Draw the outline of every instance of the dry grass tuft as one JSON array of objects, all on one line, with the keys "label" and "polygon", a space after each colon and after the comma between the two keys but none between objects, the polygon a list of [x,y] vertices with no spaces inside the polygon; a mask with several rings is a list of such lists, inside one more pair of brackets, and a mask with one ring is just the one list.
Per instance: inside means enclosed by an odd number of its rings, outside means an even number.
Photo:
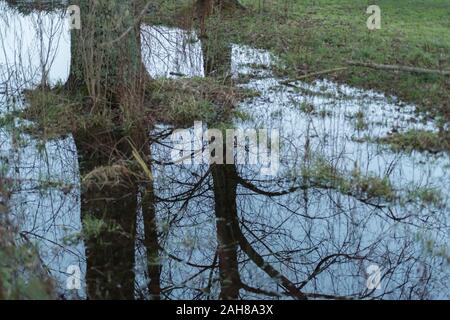
[{"label": "dry grass tuft", "polygon": [[96,189],[100,190],[106,188],[126,188],[133,185],[135,176],[132,171],[128,169],[125,165],[119,164],[116,164],[108,166],[101,166],[96,168],[84,176],[82,180],[82,186],[89,190],[90,189]]}]

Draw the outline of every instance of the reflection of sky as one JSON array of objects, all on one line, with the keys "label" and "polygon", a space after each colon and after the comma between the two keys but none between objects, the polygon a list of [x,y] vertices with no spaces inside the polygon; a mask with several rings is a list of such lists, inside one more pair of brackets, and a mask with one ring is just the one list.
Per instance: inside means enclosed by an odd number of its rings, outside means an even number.
[{"label": "reflection of sky", "polygon": [[70,65],[70,36],[67,21],[60,18],[61,14],[49,14],[47,13],[24,15],[17,14],[5,8],[6,4],[0,2],[0,42],[1,46],[0,59],[0,81],[3,82],[8,70],[13,70],[13,79],[8,82],[9,85],[16,85],[23,89],[24,85],[30,87],[41,82],[41,69],[42,65],[46,65],[46,70],[49,70],[49,81],[54,84],[57,81],[65,81],[68,76]]},{"label": "reflection of sky", "polygon": [[162,26],[151,27],[147,26],[142,26],[142,53],[145,64],[152,77],[164,77],[173,78],[182,75],[192,77],[200,77],[204,75],[203,66],[202,48],[198,39],[194,33],[182,32],[176,29],[169,28]]},{"label": "reflection of sky", "polygon": [[[433,281],[428,284],[433,296],[448,295],[448,265],[439,266],[440,260],[424,253],[415,238],[417,234],[433,238],[439,244],[448,244],[448,210],[410,203],[405,206],[392,206],[392,214],[399,217],[412,215],[403,222],[394,222],[384,210],[375,209],[334,191],[313,189],[304,194],[296,193],[278,198],[267,199],[240,188],[238,202],[241,218],[248,220],[247,226],[255,235],[270,232],[263,240],[275,251],[283,252],[294,251],[290,258],[304,265],[300,269],[297,265],[281,264],[273,257],[266,258],[294,281],[303,281],[320,259],[339,250],[369,256],[365,261],[338,264],[315,279],[306,291],[314,291],[345,294],[360,290],[365,282],[364,270],[370,261],[386,267],[389,261],[416,259],[399,265],[390,281],[385,280],[385,288],[390,289],[400,282],[406,269],[414,265],[411,284],[426,273],[433,272]],[[374,137],[383,136],[395,127],[399,131],[414,128],[434,129],[433,123],[416,121],[413,106],[403,105],[374,92],[362,91],[321,80],[313,84],[297,83],[299,91],[281,85],[269,70],[257,71],[249,65],[271,64],[271,54],[246,47],[233,46],[232,70],[235,74],[259,72],[259,77],[245,86],[256,89],[261,95],[242,105],[242,109],[251,115],[252,120],[235,122],[242,127],[280,128],[282,135],[282,172],[289,175],[303,164],[305,140],[308,135],[313,153],[322,155],[342,170],[352,170],[356,165],[363,174],[372,174],[382,177],[387,173],[396,189],[402,190],[433,186],[440,189],[447,201],[450,180],[448,155],[432,156],[417,153],[396,154],[374,144],[354,142],[367,135]],[[79,182],[76,150],[72,138],[49,142],[41,149],[38,141],[25,137],[26,147],[14,147],[12,131],[0,127],[0,161],[9,162],[10,173],[16,180],[13,208],[22,230],[35,234],[29,236],[38,243],[44,260],[63,286],[65,277],[63,273],[69,264],[78,264],[84,269],[84,250],[82,245],[66,245],[62,239],[80,231]],[[40,43],[50,50],[49,76],[52,83],[67,80],[70,60],[70,48],[66,22],[54,14],[22,16],[3,10],[0,14],[0,84],[13,69],[14,78],[7,83],[17,88],[28,88],[40,82]],[[211,264],[216,245],[215,234],[214,204],[206,182],[183,209],[180,203],[158,203],[158,212],[161,228],[167,220],[176,221],[165,239],[166,250],[188,262],[206,265]],[[147,68],[153,77],[174,77],[176,73],[188,76],[203,76],[203,63],[200,44],[194,35],[164,27],[143,27],[143,54]],[[195,182],[208,168],[204,166],[154,166],[157,195],[166,199],[188,190],[187,182]],[[163,286],[168,284],[169,275],[175,283],[181,283],[198,270],[166,258],[163,270]],[[242,255],[242,277],[249,283],[275,291],[273,283]],[[360,131],[355,130],[353,117],[360,110],[367,115],[368,128]],[[139,281],[142,286],[144,281],[145,254],[137,244]],[[160,146],[154,146],[154,154],[162,160],[169,160],[170,151]],[[238,167],[244,177],[260,178],[250,167]],[[312,104],[317,113],[308,115],[299,110],[303,103]],[[63,182],[64,188],[42,188],[43,181]],[[173,297],[191,298],[190,293],[174,290]],[[208,273],[204,273],[195,281],[195,286],[208,281]],[[0,113],[6,112],[6,98],[3,94],[0,98]],[[44,28],[43,41],[39,41],[38,24]],[[256,241],[255,246],[264,254],[270,253]],[[277,189],[271,184],[260,183],[262,188]],[[51,33],[56,37],[50,46],[48,38]],[[279,187],[290,186],[288,182],[280,182]],[[67,185],[73,185],[73,190],[67,193]],[[255,240],[247,229],[246,236]]]},{"label": "reflection of sky", "polygon": [[[78,233],[81,229],[79,198],[79,175],[76,151],[73,139],[69,137],[55,141],[46,142],[43,147],[41,142],[23,135],[19,141],[15,138],[14,128],[0,128],[0,165],[8,165],[10,174],[15,181],[11,202],[14,215],[23,235],[39,247],[41,257],[45,262],[51,273],[59,282],[59,286],[64,286],[67,268],[71,265],[78,265],[84,270],[84,249],[82,245],[73,245],[65,243],[65,239]],[[48,71],[50,84],[67,80],[70,64],[70,37],[65,19],[61,19],[61,14],[38,13],[24,16],[4,8],[5,4],[0,2],[0,93],[0,115],[20,107],[20,101],[11,99],[12,96],[18,96],[21,90],[30,88],[40,83],[43,64]],[[57,188],[44,187],[49,182],[61,186]],[[7,88],[8,96],[4,94]]]}]

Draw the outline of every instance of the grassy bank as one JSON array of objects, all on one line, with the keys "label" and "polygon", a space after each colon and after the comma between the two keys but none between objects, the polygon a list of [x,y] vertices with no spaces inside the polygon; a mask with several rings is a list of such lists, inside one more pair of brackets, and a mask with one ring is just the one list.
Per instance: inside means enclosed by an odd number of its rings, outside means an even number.
[{"label": "grassy bank", "polygon": [[[270,50],[282,58],[286,67],[279,71],[292,78],[315,72],[345,66],[348,60],[450,70],[450,0],[399,0],[395,1],[383,0],[369,2],[353,0],[241,0],[247,10],[210,23],[210,30],[223,36],[225,40]],[[445,122],[450,123],[449,78],[445,76],[374,70],[360,67],[349,67],[349,69],[324,76],[356,86],[373,89],[398,96],[404,101],[416,103],[420,110],[434,117],[443,118]],[[181,24],[186,22],[182,15],[190,10],[193,0],[169,0],[155,7],[155,12],[158,17],[154,22]],[[369,16],[366,11],[369,4],[378,4],[381,9],[381,30],[368,31],[366,23]]]}]

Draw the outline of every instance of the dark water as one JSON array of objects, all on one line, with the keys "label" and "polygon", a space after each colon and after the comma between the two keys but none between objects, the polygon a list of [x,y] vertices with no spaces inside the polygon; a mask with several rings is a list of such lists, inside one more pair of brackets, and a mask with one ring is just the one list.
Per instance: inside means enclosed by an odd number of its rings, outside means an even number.
[{"label": "dark water", "polygon": [[[42,259],[57,282],[59,291],[69,298],[148,298],[160,293],[164,299],[200,299],[238,296],[243,299],[285,298],[281,274],[305,293],[358,297],[377,297],[397,299],[420,298],[449,298],[448,238],[450,162],[446,154],[395,153],[385,147],[362,139],[381,137],[393,130],[423,129],[437,130],[432,122],[416,118],[414,107],[378,93],[360,90],[326,81],[318,81],[312,84],[296,83],[297,88],[283,86],[267,67],[278,62],[270,53],[243,46],[231,45],[231,71],[233,77],[251,75],[252,80],[242,86],[256,90],[261,95],[243,102],[239,107],[248,117],[234,121],[236,127],[278,129],[281,137],[280,166],[276,177],[261,175],[258,165],[194,165],[171,164],[170,126],[159,124],[151,134],[155,142],[151,144],[153,184],[145,186],[125,185],[81,188],[80,163],[87,155],[77,148],[73,137],[49,141],[41,141],[19,132],[17,128],[27,123],[20,121],[0,127],[0,166],[14,182],[11,210],[20,230],[38,246]],[[40,83],[43,70],[49,70],[49,82],[66,81],[70,65],[70,37],[62,13],[21,15],[2,6],[0,16],[0,111],[2,115],[23,107],[19,92]],[[142,27],[143,60],[152,77],[205,76],[205,65],[201,45],[194,33],[163,27]],[[396,194],[395,201],[344,193],[336,187],[305,187],[306,172],[322,175],[329,166],[347,176],[388,178]],[[76,265],[81,271],[81,290],[67,290],[67,269]],[[367,289],[368,266],[379,266],[381,279],[380,290]],[[437,190],[440,201],[426,202],[411,196],[415,190]],[[83,176],[107,161],[100,159],[82,168]],[[364,113],[365,126],[355,127],[355,118]],[[78,240],[82,231],[94,234],[89,239]],[[156,221],[156,231],[149,227],[149,221]],[[280,273],[275,277],[268,266]],[[300,185],[304,187],[285,192]]]}]

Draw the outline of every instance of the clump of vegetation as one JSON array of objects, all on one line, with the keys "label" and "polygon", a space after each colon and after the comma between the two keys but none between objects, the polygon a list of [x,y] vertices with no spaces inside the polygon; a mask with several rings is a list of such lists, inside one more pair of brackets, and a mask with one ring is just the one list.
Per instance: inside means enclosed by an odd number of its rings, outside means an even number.
[{"label": "clump of vegetation", "polygon": [[449,264],[450,264],[450,255],[449,246],[447,245],[438,245],[437,243],[430,235],[426,234],[422,234],[418,233],[417,235],[416,233],[416,240],[420,242],[421,242],[422,245],[424,250],[428,253],[433,256],[442,258],[443,259]]},{"label": "clump of vegetation", "polygon": [[[235,114],[240,115],[237,106],[242,100],[257,95],[254,91],[236,87],[231,84],[227,85],[217,80],[209,78],[192,78],[194,79],[160,80],[153,80],[149,86],[150,99],[146,103],[146,113],[140,118],[146,118],[178,126],[186,126],[191,124],[195,121],[203,121],[211,124],[216,123],[229,119]],[[19,113],[20,117],[32,122],[21,128],[22,132],[36,136],[45,140],[57,138],[81,130],[85,131],[98,127],[112,130],[117,129],[118,123],[123,124],[124,131],[130,126],[130,119],[123,119],[119,122],[116,121],[118,117],[127,117],[118,110],[107,108],[91,110],[86,110],[86,99],[81,96],[76,96],[71,92],[67,91],[61,85],[51,89],[39,89],[26,91],[26,97],[27,107]],[[14,115],[8,115],[3,121],[9,120]]]},{"label": "clump of vegetation", "polygon": [[444,203],[443,197],[439,189],[428,187],[415,187],[404,194],[396,191],[388,177],[380,177],[369,174],[365,175],[361,174],[360,170],[356,167],[350,172],[346,172],[338,169],[330,162],[323,158],[319,157],[310,165],[302,169],[302,177],[306,184],[313,187],[337,190],[343,194],[366,200],[379,199],[387,202],[396,203],[403,206],[408,203],[414,203],[426,206],[442,207]]},{"label": "clump of vegetation", "polygon": [[212,78],[195,78],[193,79],[163,80],[154,81],[152,84],[152,112],[154,117],[171,124],[181,126],[192,125],[194,121],[203,121],[210,124],[218,123],[230,118],[235,112],[238,112],[237,106],[243,99],[251,97],[256,93],[247,90],[224,84]]},{"label": "clump of vegetation", "polygon": [[371,175],[362,175],[359,170],[355,169],[349,174],[338,169],[330,163],[323,159],[319,158],[310,167],[306,168],[302,171],[303,179],[311,184],[312,187],[317,186],[321,188],[332,188],[344,194],[366,199],[378,199],[390,202],[395,200],[397,197],[392,185],[387,177],[379,177]]},{"label": "clump of vegetation", "polygon": [[398,151],[405,151],[410,152],[414,150],[421,151],[426,151],[430,152],[435,153],[442,151],[450,151],[450,139],[441,133],[422,130],[417,130],[413,129],[405,132],[399,133],[394,133],[388,136],[378,139],[377,142],[389,145],[393,150]]},{"label": "clump of vegetation", "polygon": [[354,124],[356,129],[359,131],[365,130],[368,128],[368,124],[366,120],[365,115],[363,111],[358,111],[354,116],[355,122]]},{"label": "clump of vegetation", "polygon": [[106,166],[100,166],[94,169],[84,176],[81,183],[83,188],[90,189],[102,189],[106,187],[112,188],[119,187],[123,187],[132,186],[134,182],[135,174],[129,169],[130,165],[124,162]]},{"label": "clump of vegetation", "polygon": [[65,8],[63,1],[43,0],[26,1],[20,0],[6,0],[5,2],[12,8],[25,15],[31,13],[35,10],[39,10],[43,11],[50,12],[56,9],[61,9]]},{"label": "clump of vegetation", "polygon": [[80,102],[66,94],[62,87],[58,87],[52,90],[42,89],[29,90],[25,94],[25,99],[27,104],[25,109],[21,112],[20,117],[32,122],[30,125],[23,127],[23,131],[34,136],[39,136],[45,140],[57,138],[61,136],[75,131],[78,126],[82,125],[83,111]]},{"label": "clump of vegetation", "polygon": [[406,197],[407,201],[420,202],[427,205],[431,205],[440,206],[443,204],[443,199],[442,194],[439,189],[433,188],[423,187],[413,188],[415,189],[408,191],[408,192]]},{"label": "clump of vegetation", "polygon": [[314,105],[310,103],[304,102],[300,104],[300,110],[305,113],[310,114],[314,112],[315,110]]},{"label": "clump of vegetation", "polygon": [[357,191],[361,193],[366,194],[368,198],[381,198],[387,201],[392,201],[397,197],[389,179],[386,177],[381,178],[376,176],[370,176],[352,175],[350,182]]},{"label": "clump of vegetation", "polygon": [[332,111],[323,106],[318,109],[315,105],[309,102],[304,101],[300,103],[298,107],[300,111],[306,114],[313,116],[317,116],[321,118],[331,117],[333,115]]},{"label": "clump of vegetation", "polygon": [[96,240],[100,239],[102,235],[107,234],[111,234],[129,236],[118,223],[115,223],[114,220],[108,219],[97,218],[90,215],[86,215],[82,221],[82,231],[71,234],[67,236],[63,239],[64,244],[69,245],[75,245],[80,243],[80,241]]},{"label": "clump of vegetation", "polygon": [[83,232],[82,234],[84,239],[95,239],[99,237],[103,233],[120,233],[122,230],[120,226],[116,224],[112,223],[107,223],[105,220],[96,218],[91,216],[88,216],[83,219]]}]

